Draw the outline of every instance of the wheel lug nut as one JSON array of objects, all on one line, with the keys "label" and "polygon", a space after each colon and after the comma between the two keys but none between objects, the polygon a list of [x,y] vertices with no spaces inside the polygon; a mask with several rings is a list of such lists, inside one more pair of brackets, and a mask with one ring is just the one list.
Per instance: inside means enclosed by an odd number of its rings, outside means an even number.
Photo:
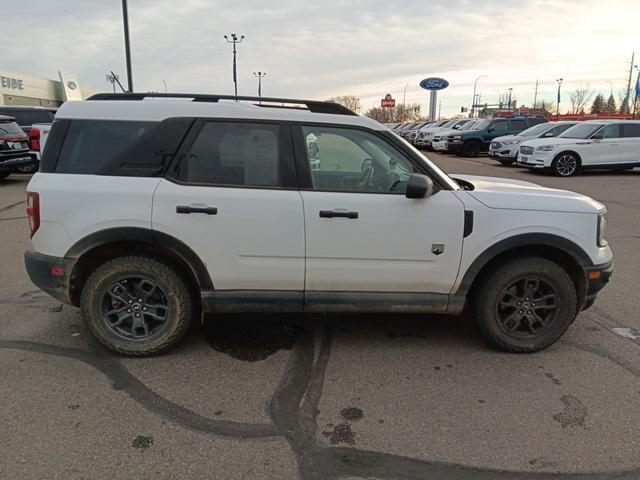
[{"label": "wheel lug nut", "polygon": [[133,303],[132,300],[129,300],[128,303],[131,304]]},{"label": "wheel lug nut", "polygon": [[517,305],[520,306],[522,305],[522,302],[518,302]]},{"label": "wheel lug nut", "polygon": [[136,312],[135,317],[140,317],[140,315],[141,314],[137,313]]},{"label": "wheel lug nut", "polygon": [[127,309],[127,312],[130,313],[131,313],[132,310],[131,309]]},{"label": "wheel lug nut", "polygon": [[140,298],[139,297],[138,302],[142,302],[142,299]]},{"label": "wheel lug nut", "polygon": [[532,311],[528,311],[528,314],[531,315],[532,313]]},{"label": "wheel lug nut", "polygon": [[148,309],[145,307],[143,307],[142,310],[145,311]]}]

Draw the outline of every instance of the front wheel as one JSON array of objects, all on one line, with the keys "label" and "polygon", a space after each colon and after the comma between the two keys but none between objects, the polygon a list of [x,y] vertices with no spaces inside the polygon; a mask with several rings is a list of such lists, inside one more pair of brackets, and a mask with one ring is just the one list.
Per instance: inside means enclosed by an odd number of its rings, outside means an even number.
[{"label": "front wheel", "polygon": [[577,296],[574,283],[566,271],[555,262],[539,257],[530,257],[515,260],[496,269],[488,276],[482,279],[482,284],[474,293],[472,304],[474,315],[487,341],[497,349],[508,352],[533,352],[543,349],[556,342],[564,333],[574,320],[577,313]]},{"label": "front wheel", "polygon": [[576,155],[572,153],[562,153],[556,157],[552,163],[551,168],[552,173],[556,176],[567,177],[574,175],[579,171],[580,162]]},{"label": "front wheel", "polygon": [[465,157],[478,157],[480,153],[480,145],[476,142],[472,141],[465,144],[464,143],[463,149],[463,153]]},{"label": "front wheel", "polygon": [[177,343],[186,333],[192,317],[192,304],[188,288],[182,277],[171,267],[155,259],[141,256],[127,256],[111,260],[98,267],[90,276],[84,286],[81,298],[81,310],[83,319],[87,327],[102,344],[119,353],[134,356],[145,356],[164,352]]}]

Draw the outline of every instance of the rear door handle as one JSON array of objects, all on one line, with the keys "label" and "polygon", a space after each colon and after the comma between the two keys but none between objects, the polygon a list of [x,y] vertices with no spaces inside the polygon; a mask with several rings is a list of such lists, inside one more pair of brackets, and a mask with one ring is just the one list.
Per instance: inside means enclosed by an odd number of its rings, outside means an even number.
[{"label": "rear door handle", "polygon": [[195,206],[176,206],[176,213],[181,214],[199,213],[203,213],[209,215],[217,215],[218,211],[217,207],[211,207],[201,206],[203,207]]},{"label": "rear door handle", "polygon": [[322,218],[342,218],[357,219],[359,215],[357,211],[335,210],[320,210],[318,215]]}]

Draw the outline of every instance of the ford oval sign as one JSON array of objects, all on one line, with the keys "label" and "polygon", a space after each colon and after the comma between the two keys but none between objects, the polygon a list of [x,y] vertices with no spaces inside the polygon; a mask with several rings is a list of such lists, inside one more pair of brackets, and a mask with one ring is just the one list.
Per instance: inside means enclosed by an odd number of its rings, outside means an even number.
[{"label": "ford oval sign", "polygon": [[444,79],[436,77],[429,77],[431,78],[426,78],[422,80],[419,84],[421,88],[428,90],[441,90],[446,88],[449,86],[449,82]]}]

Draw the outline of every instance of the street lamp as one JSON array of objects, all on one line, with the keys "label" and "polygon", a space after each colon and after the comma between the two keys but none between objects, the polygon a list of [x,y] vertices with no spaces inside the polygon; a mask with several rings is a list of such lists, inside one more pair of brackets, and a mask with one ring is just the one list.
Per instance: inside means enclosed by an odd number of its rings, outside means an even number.
[{"label": "street lamp", "polygon": [[106,81],[112,84],[113,89],[113,93],[117,92],[116,91],[115,86],[116,82],[118,82],[119,78],[119,76],[115,74],[111,73],[107,73],[106,76]]},{"label": "street lamp", "polygon": [[560,79],[556,79],[557,85],[558,83],[557,98],[557,107],[556,120],[560,119],[559,118],[559,107],[561,96],[561,87],[563,80],[563,78],[558,78]]},{"label": "street lamp", "polygon": [[403,91],[403,106],[406,105],[406,91],[409,85],[409,83],[407,83],[404,88]]},{"label": "street lamp", "polygon": [[257,77],[258,79],[258,95],[261,99],[261,82],[263,77],[267,75],[267,73],[258,71],[257,73],[253,71],[253,75]]},{"label": "street lamp", "polygon": [[223,35],[227,43],[233,44],[233,79],[235,91],[235,96],[238,97],[237,78],[237,67],[236,56],[237,58],[236,44],[242,43],[242,42],[245,37],[242,34],[239,39],[235,33],[229,35],[231,36]]},{"label": "street lamp", "polygon": [[487,75],[481,75],[476,78],[474,84],[473,99],[471,109],[471,118],[474,118],[475,110],[475,109],[476,89],[478,80],[481,78],[487,78]]},{"label": "street lamp", "polygon": [[640,88],[640,69],[638,65],[635,65],[634,68],[639,71],[637,77],[636,82],[635,91],[633,115],[633,119],[637,118],[636,117],[636,114],[638,99]]},{"label": "street lamp", "polygon": [[511,87],[509,88],[508,89],[509,93],[508,102],[508,111],[511,112],[512,110],[512,92],[513,88]]},{"label": "street lamp", "polygon": [[167,93],[167,83],[163,78],[162,82],[163,81],[165,93]]}]

